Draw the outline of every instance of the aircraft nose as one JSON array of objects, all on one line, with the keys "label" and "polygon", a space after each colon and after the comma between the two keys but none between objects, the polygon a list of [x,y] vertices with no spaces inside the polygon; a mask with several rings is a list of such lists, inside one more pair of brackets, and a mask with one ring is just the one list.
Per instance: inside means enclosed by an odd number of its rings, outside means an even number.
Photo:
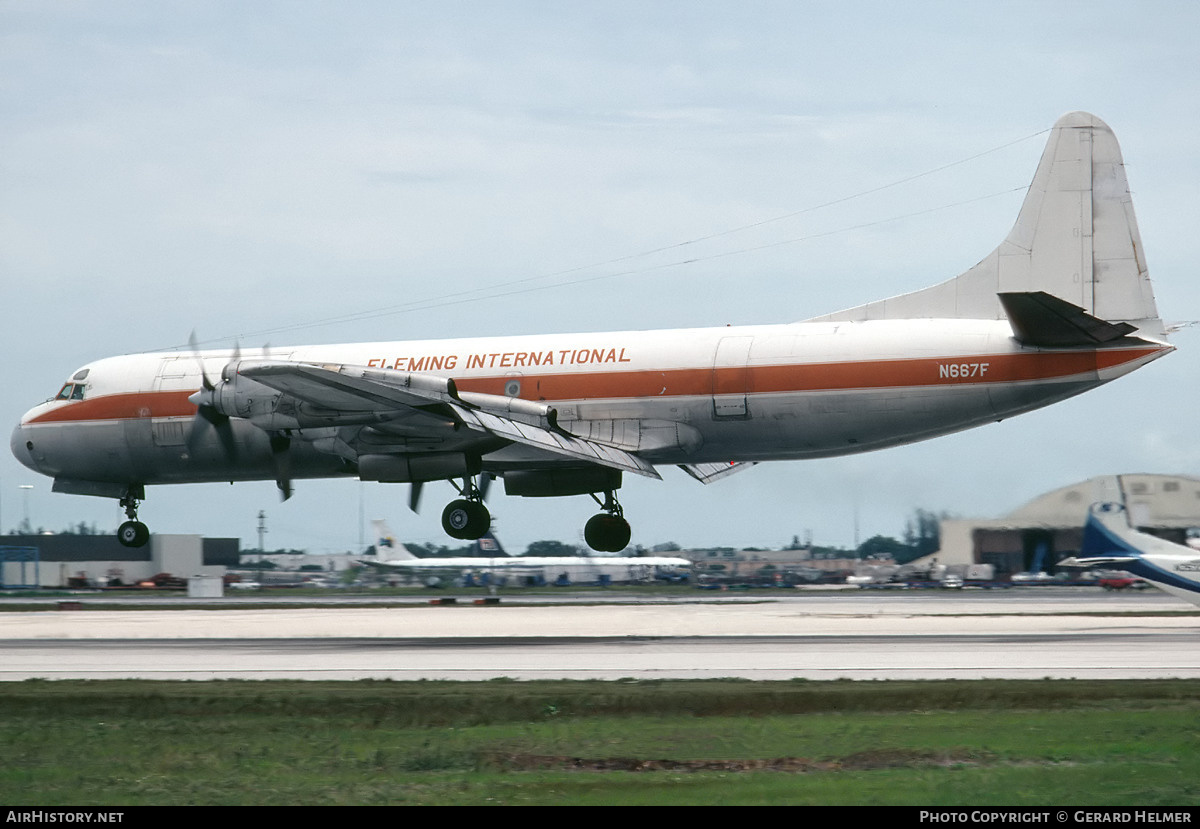
[{"label": "aircraft nose", "polygon": [[13,454],[19,462],[31,470],[40,471],[31,451],[32,445],[28,433],[28,429],[22,422],[14,428],[10,441],[10,447]]}]

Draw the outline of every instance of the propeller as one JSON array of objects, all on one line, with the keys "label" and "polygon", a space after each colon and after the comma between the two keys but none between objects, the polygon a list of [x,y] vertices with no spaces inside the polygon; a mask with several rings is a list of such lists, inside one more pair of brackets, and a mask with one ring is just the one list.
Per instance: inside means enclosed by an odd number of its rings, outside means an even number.
[{"label": "propeller", "polygon": [[293,493],[291,477],[291,469],[290,452],[291,438],[281,432],[275,432],[270,434],[269,438],[272,455],[272,459],[276,475],[276,483],[281,495],[281,500],[285,501],[289,499]]},{"label": "propeller", "polygon": [[[409,506],[412,512],[418,513],[424,482],[420,481],[416,481],[411,484],[409,499]],[[484,472],[479,477],[478,491],[480,496],[480,500],[486,500],[491,483],[495,480],[496,476],[492,473],[488,472]]]},{"label": "propeller", "polygon": [[[188,398],[198,409],[187,440],[189,449],[192,453],[204,443],[206,430],[211,427],[216,433],[227,461],[231,463],[237,458],[237,445],[230,417],[219,410],[216,405],[216,386],[209,377],[199,350],[194,330],[189,337],[189,345],[200,366],[202,388]],[[292,438],[280,430],[268,433],[272,464],[278,489],[282,500],[287,501],[293,494],[290,450]],[[234,352],[228,366],[240,363],[240,342],[235,342]],[[264,344],[263,349],[264,359],[269,355],[269,346]]]},{"label": "propeller", "polygon": [[[237,454],[237,445],[229,417],[217,409],[214,404],[216,387],[208,376],[198,348],[194,330],[189,337],[189,344],[200,366],[202,389],[189,397],[189,401],[197,406],[197,415],[193,422],[187,440],[189,452],[194,455],[197,448],[202,445],[208,426],[214,430],[228,460],[233,461]],[[233,362],[237,362],[240,357],[240,347],[235,346]]]}]

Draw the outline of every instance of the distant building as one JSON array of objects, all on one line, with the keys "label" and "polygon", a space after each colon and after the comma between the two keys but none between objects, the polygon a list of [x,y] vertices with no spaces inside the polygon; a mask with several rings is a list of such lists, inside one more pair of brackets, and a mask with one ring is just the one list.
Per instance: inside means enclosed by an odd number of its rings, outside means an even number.
[{"label": "distant building", "polygon": [[[38,582],[44,587],[66,587],[73,583],[103,586],[112,583],[131,585],[161,573],[184,578],[198,575],[223,576],[227,567],[237,567],[240,541],[233,538],[205,538],[195,535],[152,535],[149,544],[140,548],[123,547],[112,535],[13,535],[0,536],[0,546],[32,547],[38,550]],[[30,565],[5,561],[2,584],[17,584],[30,578]]]},{"label": "distant building", "polygon": [[290,571],[311,570],[318,569],[325,572],[340,572],[360,565],[363,555],[350,553],[332,554],[310,554],[297,552],[295,553],[242,553],[240,560],[242,566],[264,563],[272,565],[280,570]]},{"label": "distant building", "polygon": [[835,558],[815,557],[810,548],[779,550],[737,550],[725,548],[678,551],[672,554],[692,561],[696,575],[707,574],[738,578],[755,578],[774,573],[793,573],[804,574],[811,580],[824,573],[852,571],[863,562],[855,558]]},{"label": "distant building", "polygon": [[[997,519],[955,519],[941,521],[941,549],[931,557],[946,565],[991,564],[1000,578],[1016,573],[1039,570],[1052,573],[1056,562],[1078,554],[1089,507],[1101,498],[1098,494],[1111,475],[1063,487],[1044,494],[1005,516]],[[1200,478],[1174,475],[1135,474],[1121,476],[1131,520],[1142,530],[1181,543],[1200,528]]]}]

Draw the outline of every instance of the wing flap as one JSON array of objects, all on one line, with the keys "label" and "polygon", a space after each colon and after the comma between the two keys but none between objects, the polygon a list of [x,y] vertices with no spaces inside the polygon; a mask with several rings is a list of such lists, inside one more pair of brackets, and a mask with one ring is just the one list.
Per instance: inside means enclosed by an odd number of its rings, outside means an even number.
[{"label": "wing flap", "polygon": [[735,473],[756,465],[756,462],[728,462],[726,463],[711,463],[678,465],[682,470],[695,479],[704,484],[709,484],[727,477]]},{"label": "wing flap", "polygon": [[554,428],[551,423],[541,426],[516,420],[482,409],[471,409],[455,404],[451,404],[455,412],[468,428],[472,428],[502,437],[515,442],[593,463],[658,479],[661,477],[648,462],[633,454],[620,449],[573,436]]}]

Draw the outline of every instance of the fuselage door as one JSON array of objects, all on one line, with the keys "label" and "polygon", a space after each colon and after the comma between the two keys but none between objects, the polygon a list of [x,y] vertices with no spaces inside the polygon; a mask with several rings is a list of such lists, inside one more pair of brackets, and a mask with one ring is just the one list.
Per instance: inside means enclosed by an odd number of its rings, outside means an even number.
[{"label": "fuselage door", "polygon": [[715,353],[712,374],[713,419],[748,419],[747,396],[750,384],[749,355],[753,340],[753,336],[731,336],[720,339]]},{"label": "fuselage door", "polygon": [[[192,382],[199,387],[199,364],[194,356],[170,357],[164,359],[155,378],[153,391],[157,394],[185,389],[190,391]],[[186,425],[190,423],[190,418],[170,417],[154,417],[151,422],[151,433],[154,445],[162,447],[179,447],[186,443]]]}]

